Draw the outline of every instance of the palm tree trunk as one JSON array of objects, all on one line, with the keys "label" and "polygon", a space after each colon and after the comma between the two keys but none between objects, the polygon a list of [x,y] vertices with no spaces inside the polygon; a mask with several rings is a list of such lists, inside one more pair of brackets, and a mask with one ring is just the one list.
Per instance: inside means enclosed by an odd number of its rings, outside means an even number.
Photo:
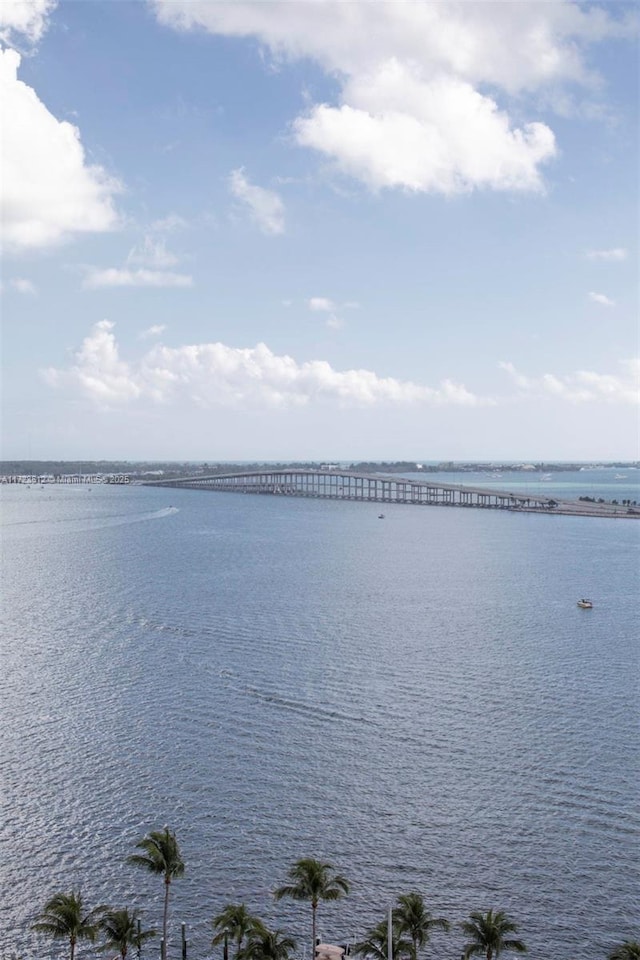
[{"label": "palm tree trunk", "polygon": [[316,952],[316,918],[317,902],[312,901],[312,945],[311,960],[315,960]]},{"label": "palm tree trunk", "polygon": [[70,960],[74,960],[74,959],[76,940],[75,936],[72,935],[70,938]]},{"label": "palm tree trunk", "polygon": [[165,875],[165,897],[164,902],[163,925],[163,937],[162,960],[166,960],[167,954],[167,927],[168,909],[170,886],[170,878]]}]

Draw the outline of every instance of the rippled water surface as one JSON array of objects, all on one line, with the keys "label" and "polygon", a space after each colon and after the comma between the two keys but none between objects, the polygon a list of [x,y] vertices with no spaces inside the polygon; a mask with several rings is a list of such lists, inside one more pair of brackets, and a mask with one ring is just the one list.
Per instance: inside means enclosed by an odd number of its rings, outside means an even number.
[{"label": "rippled water surface", "polygon": [[[399,893],[417,890],[454,925],[452,933],[433,935],[432,958],[458,959],[463,940],[455,925],[473,909],[504,908],[516,921],[534,959],[597,960],[619,939],[640,935],[636,906],[640,889],[638,791],[640,767],[638,746],[639,522],[386,505],[383,522],[375,505],[143,488],[96,487],[3,489],[3,639],[0,948],[30,958],[60,955],[28,931],[35,914],[52,893],[81,886],[87,900],[144,906],[147,923],[159,923],[162,886],[123,862],[143,833],[170,824],[178,834],[188,871],[173,889],[173,925],[186,921],[194,958],[209,958],[210,917],[230,900],[242,900],[271,923],[308,940],[308,908],[270,897],[294,858],[316,855],[335,864],[352,882],[350,897],[319,909],[319,933],[334,943],[360,937]],[[575,607],[581,595],[594,598],[592,612]]]}]

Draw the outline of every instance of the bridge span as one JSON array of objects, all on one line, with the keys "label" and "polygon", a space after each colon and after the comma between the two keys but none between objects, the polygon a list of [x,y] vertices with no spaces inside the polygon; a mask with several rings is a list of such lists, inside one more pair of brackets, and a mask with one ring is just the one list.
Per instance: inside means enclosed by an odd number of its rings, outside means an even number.
[{"label": "bridge span", "polygon": [[520,494],[475,487],[440,483],[436,481],[375,474],[371,475],[341,470],[284,469],[264,470],[165,480],[145,481],[145,485],[249,494],[260,494],[387,503],[450,506],[552,512],[557,509],[559,502],[543,495]]},{"label": "bridge span", "polygon": [[434,479],[412,479],[396,475],[367,474],[337,469],[261,469],[238,473],[147,481],[143,485],[162,487],[338,500],[348,500],[392,504],[409,504],[494,509],[543,514],[555,514],[640,519],[640,509],[624,505],[555,499],[547,496],[530,492],[520,493],[462,485],[441,483]]}]

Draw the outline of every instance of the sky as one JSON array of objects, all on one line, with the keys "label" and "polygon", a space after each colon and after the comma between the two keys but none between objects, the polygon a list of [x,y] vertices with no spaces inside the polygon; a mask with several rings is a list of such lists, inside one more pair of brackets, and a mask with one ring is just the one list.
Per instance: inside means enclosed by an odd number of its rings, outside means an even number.
[{"label": "sky", "polygon": [[639,458],[638,81],[638,4],[617,3],[340,0],[73,0],[2,0],[0,7],[2,266],[2,457],[6,459],[356,460],[635,460]]}]

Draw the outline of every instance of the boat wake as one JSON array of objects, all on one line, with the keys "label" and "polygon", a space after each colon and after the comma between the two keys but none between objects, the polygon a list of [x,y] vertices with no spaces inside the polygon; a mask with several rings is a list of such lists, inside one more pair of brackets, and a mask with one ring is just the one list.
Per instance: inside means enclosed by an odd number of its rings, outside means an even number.
[{"label": "boat wake", "polygon": [[41,528],[45,525],[53,531],[57,528],[63,529],[65,533],[70,530],[78,532],[105,528],[165,518],[179,512],[179,507],[168,506],[154,511],[131,515],[127,514],[120,514],[82,519],[76,516],[72,516],[22,521],[7,521],[2,524],[2,528],[17,527],[26,527]]},{"label": "boat wake", "polygon": [[232,672],[227,670],[222,670],[219,675],[225,682],[226,686],[236,692],[256,700],[284,710],[292,711],[320,721],[333,720],[358,724],[375,725],[372,721],[361,715],[356,715],[337,710],[312,701],[290,698],[271,691],[262,690],[254,686],[242,684]]},{"label": "boat wake", "polygon": [[95,529],[107,527],[124,525],[165,518],[179,512],[179,508],[169,506],[155,511],[134,515],[128,515],[103,518],[99,518],[93,521],[91,525],[91,529]]}]

